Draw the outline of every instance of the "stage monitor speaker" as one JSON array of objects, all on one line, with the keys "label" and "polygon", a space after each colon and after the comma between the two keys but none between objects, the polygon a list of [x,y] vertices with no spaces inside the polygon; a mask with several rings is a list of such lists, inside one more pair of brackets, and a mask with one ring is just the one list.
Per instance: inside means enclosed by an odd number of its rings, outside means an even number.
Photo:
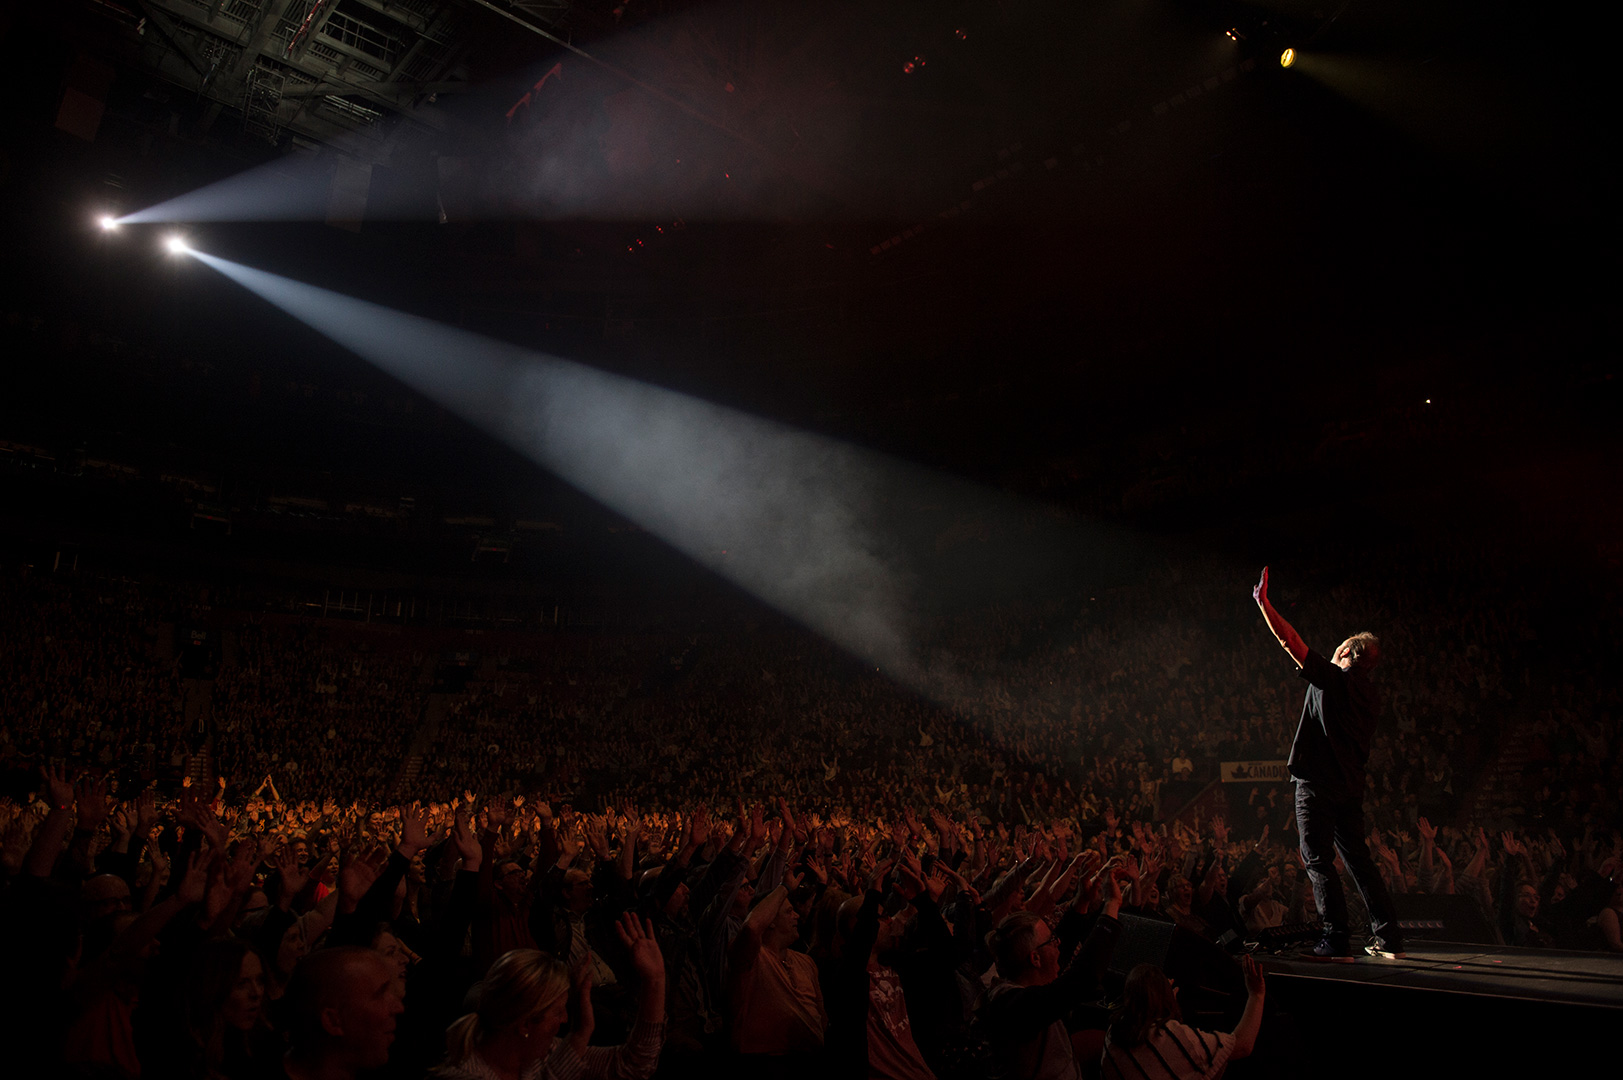
[{"label": "stage monitor speaker", "polygon": [[1498,944],[1493,928],[1476,903],[1466,896],[1441,894],[1396,894],[1393,900],[1405,943],[1410,944],[1420,941],[1442,941],[1467,944],[1491,945]]},{"label": "stage monitor speaker", "polygon": [[1176,926],[1168,921],[1145,918],[1128,914],[1121,917],[1122,931],[1111,954],[1108,971],[1124,976],[1140,963],[1148,963],[1164,969]]},{"label": "stage monitor speaker", "polygon": [[1244,978],[1238,962],[1217,944],[1169,922],[1126,915],[1121,918],[1123,928],[1107,966],[1109,971],[1122,978],[1141,962],[1159,967],[1179,987],[1179,1001],[1187,1022],[1194,1023],[1197,1017],[1205,1024],[1237,1021],[1245,1000]]}]

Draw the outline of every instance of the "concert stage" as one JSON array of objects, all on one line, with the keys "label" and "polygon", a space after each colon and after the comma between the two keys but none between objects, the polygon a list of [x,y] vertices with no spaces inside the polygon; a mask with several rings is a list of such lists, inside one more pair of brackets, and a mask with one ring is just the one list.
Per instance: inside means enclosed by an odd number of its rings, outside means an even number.
[{"label": "concert stage", "polygon": [[[1623,954],[1546,951],[1435,942],[1428,942],[1413,949],[1403,961],[1362,956],[1350,964],[1258,954],[1257,960],[1269,976],[1357,983],[1373,988],[1397,988],[1623,1009]],[[1623,1013],[1615,1021],[1623,1025]]]},{"label": "concert stage", "polygon": [[1489,1076],[1504,1076],[1520,1066],[1591,1063],[1612,1072],[1623,1040],[1623,955],[1535,950],[1430,941],[1417,943],[1404,961],[1361,956],[1351,963],[1323,962],[1289,954],[1255,956],[1269,978],[1269,1012],[1280,1019],[1284,1056],[1310,1063],[1315,1075],[1403,1077],[1417,1075],[1458,1075],[1462,1069],[1479,1069]]}]

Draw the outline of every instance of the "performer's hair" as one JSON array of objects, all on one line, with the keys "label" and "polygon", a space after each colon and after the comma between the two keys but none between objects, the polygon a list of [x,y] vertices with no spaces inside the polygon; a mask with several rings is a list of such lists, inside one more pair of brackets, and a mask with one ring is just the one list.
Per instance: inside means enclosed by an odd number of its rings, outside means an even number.
[{"label": "performer's hair", "polygon": [[1125,980],[1122,1005],[1111,1014],[1107,1035],[1110,1044],[1128,1049],[1144,1044],[1154,1032],[1169,1020],[1181,1020],[1181,1012],[1171,984],[1163,972],[1152,964],[1142,963],[1132,968]]},{"label": "performer's hair", "polygon": [[1366,631],[1352,635],[1345,643],[1348,647],[1351,661],[1356,665],[1371,671],[1378,665],[1381,655],[1380,641],[1375,634]]}]

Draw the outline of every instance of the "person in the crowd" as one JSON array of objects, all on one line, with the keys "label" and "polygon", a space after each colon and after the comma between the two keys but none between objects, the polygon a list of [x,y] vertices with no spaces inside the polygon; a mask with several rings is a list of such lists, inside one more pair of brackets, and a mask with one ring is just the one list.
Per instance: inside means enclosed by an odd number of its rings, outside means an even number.
[{"label": "person in the crowd", "polygon": [[[881,891],[870,887],[863,897],[848,897],[837,910],[837,946],[820,970],[828,1014],[827,1061],[831,1070],[889,1080],[935,1080],[918,1046],[899,973],[892,967],[909,926],[905,911],[883,914]],[[927,894],[927,885],[904,867],[896,884],[901,898],[912,904]]]},{"label": "person in the crowd", "polygon": [[1623,952],[1623,879],[1614,883],[1606,906],[1596,915],[1596,928],[1602,947],[1611,952]]},{"label": "person in the crowd", "polygon": [[1085,939],[1081,938],[1082,915],[1074,908],[1066,914],[1057,930],[1033,912],[1019,912],[1004,918],[988,937],[987,945],[996,963],[997,977],[981,1006],[980,1026],[1003,1075],[1031,1077],[1035,1080],[1076,1080],[1083,1075],[1083,1066],[1063,1018],[1096,988],[1120,933],[1121,883],[1112,866],[1102,870],[1106,899]]},{"label": "person in the crowd", "polygon": [[252,1080],[281,1076],[281,1048],[267,1021],[263,963],[247,942],[228,938],[208,943],[202,949],[189,982],[186,1006],[186,1030],[202,1067],[197,1076]]},{"label": "person in the crowd", "polygon": [[1252,958],[1246,957],[1241,961],[1248,997],[1238,1024],[1229,1032],[1207,1032],[1185,1025],[1179,1006],[1177,985],[1153,964],[1138,964],[1127,974],[1120,1007],[1111,1015],[1102,1062],[1102,1074],[1108,1080],[1211,1080],[1222,1075],[1230,1062],[1246,1058],[1253,1052],[1261,1026],[1266,988],[1262,970]]},{"label": "person in the crowd", "polygon": [[1502,900],[1499,930],[1506,944],[1528,948],[1554,948],[1555,938],[1541,925],[1540,914],[1542,902],[1536,885],[1529,880],[1514,881],[1508,867],[1501,880],[1498,890]]},{"label": "person in the crowd", "polygon": [[132,895],[129,885],[122,877],[109,873],[102,873],[86,879],[80,890],[81,913],[87,925],[115,914],[130,911],[132,907]]},{"label": "person in the crowd", "polygon": [[288,1080],[353,1080],[364,1071],[381,1068],[388,1063],[390,1046],[395,1042],[396,1019],[405,1009],[395,989],[396,967],[372,949],[354,946],[339,946],[315,951],[298,963],[282,1002],[289,1046],[283,1064]]},{"label": "person in the crowd", "polygon": [[[571,974],[564,962],[535,949],[516,949],[501,955],[474,990],[475,1009],[456,1020],[448,1029],[446,1061],[432,1075],[450,1080],[639,1080],[652,1076],[659,1060],[665,1027],[664,964],[651,923],[627,914],[616,927],[639,976],[638,1015],[627,1043],[613,1048],[589,1045],[594,1030],[590,967],[582,964]],[[559,1033],[574,1012],[567,1037]]]},{"label": "person in the crowd", "polygon": [[774,1059],[769,1067],[797,1075],[812,1075],[821,1061],[829,1021],[815,962],[806,954],[789,948],[799,938],[798,913],[788,899],[788,888],[781,884],[755,901],[730,949],[727,994],[733,1045],[739,1054]]}]

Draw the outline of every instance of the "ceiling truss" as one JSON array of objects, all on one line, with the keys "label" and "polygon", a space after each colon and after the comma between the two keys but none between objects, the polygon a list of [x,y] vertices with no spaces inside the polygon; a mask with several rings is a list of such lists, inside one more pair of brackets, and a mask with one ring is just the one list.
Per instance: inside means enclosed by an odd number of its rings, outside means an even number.
[{"label": "ceiling truss", "polygon": [[[351,145],[381,138],[400,122],[425,123],[412,109],[432,95],[465,89],[467,83],[451,74],[473,45],[479,8],[462,0],[135,0],[145,27],[127,29],[128,59],[149,72],[211,101],[217,111],[239,116],[244,130],[273,142],[292,134],[323,143],[341,139]],[[570,13],[571,0],[516,0],[506,5],[532,26],[560,29]]]}]

